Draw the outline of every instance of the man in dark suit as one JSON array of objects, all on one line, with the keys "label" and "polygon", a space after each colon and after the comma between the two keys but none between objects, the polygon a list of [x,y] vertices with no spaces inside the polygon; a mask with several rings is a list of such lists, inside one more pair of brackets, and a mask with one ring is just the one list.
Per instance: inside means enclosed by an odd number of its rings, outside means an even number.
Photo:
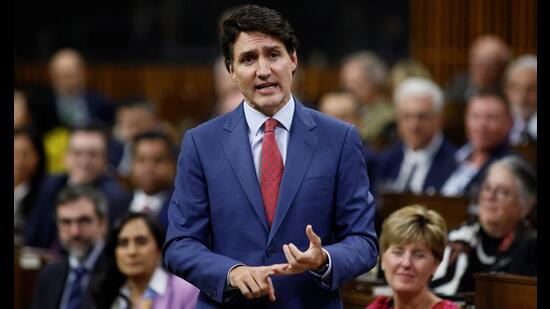
[{"label": "man in dark suit", "polygon": [[107,197],[111,224],[127,210],[132,195],[120,185],[115,178],[106,174],[107,158],[107,138],[102,126],[89,125],[77,128],[72,131],[66,156],[67,173],[60,174],[47,177],[39,190],[37,202],[25,228],[25,243],[29,246],[57,249],[56,234],[56,226],[53,218],[56,197],[64,186],[91,185],[100,190]]},{"label": "man in dark suit", "polygon": [[59,261],[44,266],[38,276],[35,288],[32,309],[55,309],[60,308],[64,309],[91,308],[91,301],[88,289],[89,283],[92,279],[104,246],[104,241],[108,227],[108,212],[106,200],[102,193],[89,186],[74,186],[64,188],[60,193],[56,202],[55,217],[59,232],[59,237],[61,244],[68,254]]},{"label": "man in dark suit", "polygon": [[165,264],[170,271],[190,282],[201,290],[196,308],[236,307],[241,308],[342,308],[339,289],[344,283],[370,270],[376,263],[378,250],[373,224],[374,207],[358,132],[353,126],[305,107],[291,95],[292,78],[298,64],[296,49],[298,42],[289,23],[277,11],[253,5],[238,7],[223,23],[223,45],[226,67],[246,98],[236,109],[186,132],[179,157],[175,188],[170,205],[167,238],[163,251]]},{"label": "man in dark suit", "polygon": [[57,119],[62,126],[72,127],[93,122],[101,122],[107,125],[112,125],[114,121],[114,104],[101,95],[86,88],[86,82],[85,61],[82,55],[76,50],[68,48],[64,48],[57,51],[52,57],[49,64],[50,79],[53,92],[53,101],[54,105],[50,107],[55,110]]},{"label": "man in dark suit", "polygon": [[442,119],[443,93],[439,86],[432,81],[418,77],[414,77],[404,80],[395,91],[394,99],[399,133],[402,143],[383,152],[378,159],[376,165],[376,181],[379,192],[407,192],[433,194],[439,191],[443,183],[456,168],[456,163],[454,159],[455,147],[444,138],[442,131]]},{"label": "man in dark suit", "polygon": [[483,175],[490,164],[494,161],[509,155],[515,155],[509,144],[508,138],[513,122],[511,107],[505,97],[499,92],[488,91],[478,93],[470,98],[466,107],[465,124],[467,139],[467,143],[458,149],[455,155],[457,166],[445,181],[441,189],[442,196],[465,196],[471,198],[476,198]]},{"label": "man in dark suit", "polygon": [[447,86],[447,100],[452,104],[466,104],[472,95],[474,95],[481,91],[502,91],[502,84],[505,70],[507,65],[511,58],[511,52],[509,46],[499,37],[492,35],[484,35],[477,38],[471,45],[469,55],[469,65],[468,72],[460,74],[451,79]]},{"label": "man in dark suit", "polygon": [[153,214],[158,217],[163,226],[168,226],[168,207],[173,188],[173,181],[175,176],[176,166],[176,156],[172,141],[166,134],[158,131],[151,131],[139,135],[134,138],[132,144],[132,154],[131,181],[135,188],[132,200],[130,204],[129,211],[138,212],[147,212]]}]

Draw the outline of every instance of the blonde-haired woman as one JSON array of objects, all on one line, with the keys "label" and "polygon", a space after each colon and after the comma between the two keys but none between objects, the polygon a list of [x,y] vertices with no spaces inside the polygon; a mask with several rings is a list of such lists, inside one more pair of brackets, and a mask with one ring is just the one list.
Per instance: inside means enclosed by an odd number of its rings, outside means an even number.
[{"label": "blonde-haired woman", "polygon": [[393,292],[393,297],[379,296],[366,309],[406,308],[433,309],[454,309],[460,307],[447,300],[443,300],[430,291],[428,284],[442,259],[446,244],[447,227],[444,219],[436,212],[417,205],[412,205],[400,209],[394,212],[384,221],[380,238],[381,266],[387,281]]}]

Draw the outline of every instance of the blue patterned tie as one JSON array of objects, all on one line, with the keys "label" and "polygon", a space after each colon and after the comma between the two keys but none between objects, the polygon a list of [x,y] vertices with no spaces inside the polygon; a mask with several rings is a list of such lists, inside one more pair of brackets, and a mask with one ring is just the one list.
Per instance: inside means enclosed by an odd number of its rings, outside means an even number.
[{"label": "blue patterned tie", "polygon": [[78,309],[81,307],[82,299],[82,280],[84,276],[87,272],[86,268],[82,267],[78,267],[72,270],[75,276],[71,286],[69,297],[66,309]]}]

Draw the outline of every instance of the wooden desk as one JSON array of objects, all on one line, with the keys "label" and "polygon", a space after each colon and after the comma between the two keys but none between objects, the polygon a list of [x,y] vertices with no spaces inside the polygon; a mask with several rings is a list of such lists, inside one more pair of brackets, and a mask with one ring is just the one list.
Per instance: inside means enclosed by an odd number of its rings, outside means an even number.
[{"label": "wooden desk", "polygon": [[365,309],[367,305],[371,303],[374,299],[373,290],[374,287],[384,285],[383,281],[363,281],[355,279],[348,283],[343,286],[340,290],[343,302],[344,308],[347,309]]},{"label": "wooden desk", "polygon": [[525,309],[537,308],[537,277],[531,277],[503,274],[483,273],[473,274],[476,281],[475,302],[475,309],[482,309],[496,308],[503,309],[516,309],[520,308]]},{"label": "wooden desk", "polygon": [[49,262],[53,261],[59,257],[48,253],[46,251],[34,248],[24,248],[14,247],[14,309],[29,309],[33,300],[35,282],[42,266]]}]

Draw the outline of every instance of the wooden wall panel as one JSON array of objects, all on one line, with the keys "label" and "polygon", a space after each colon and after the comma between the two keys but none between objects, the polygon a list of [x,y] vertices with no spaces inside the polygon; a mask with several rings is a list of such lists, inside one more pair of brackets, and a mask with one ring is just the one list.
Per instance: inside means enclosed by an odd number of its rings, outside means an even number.
[{"label": "wooden wall panel", "polygon": [[[87,71],[88,86],[116,102],[132,95],[144,95],[157,105],[160,116],[178,127],[186,127],[195,125],[208,119],[211,115],[215,99],[212,70],[210,66],[178,66],[151,64],[130,65],[110,64],[89,64]],[[307,104],[312,105],[318,100],[319,96],[327,91],[335,90],[338,86],[338,69],[330,68],[305,67],[301,66],[296,76],[296,81],[293,93]],[[16,83],[48,84],[47,66],[41,64],[18,64],[14,69],[14,79]]]},{"label": "wooden wall panel", "polygon": [[441,85],[445,85],[452,75],[467,69],[468,53],[469,46],[474,39],[481,35],[490,33],[498,35],[511,46],[514,56],[526,53],[537,54],[537,0],[447,0],[443,1],[433,0],[410,0],[410,45],[411,56],[425,63],[432,72],[434,77]]}]

